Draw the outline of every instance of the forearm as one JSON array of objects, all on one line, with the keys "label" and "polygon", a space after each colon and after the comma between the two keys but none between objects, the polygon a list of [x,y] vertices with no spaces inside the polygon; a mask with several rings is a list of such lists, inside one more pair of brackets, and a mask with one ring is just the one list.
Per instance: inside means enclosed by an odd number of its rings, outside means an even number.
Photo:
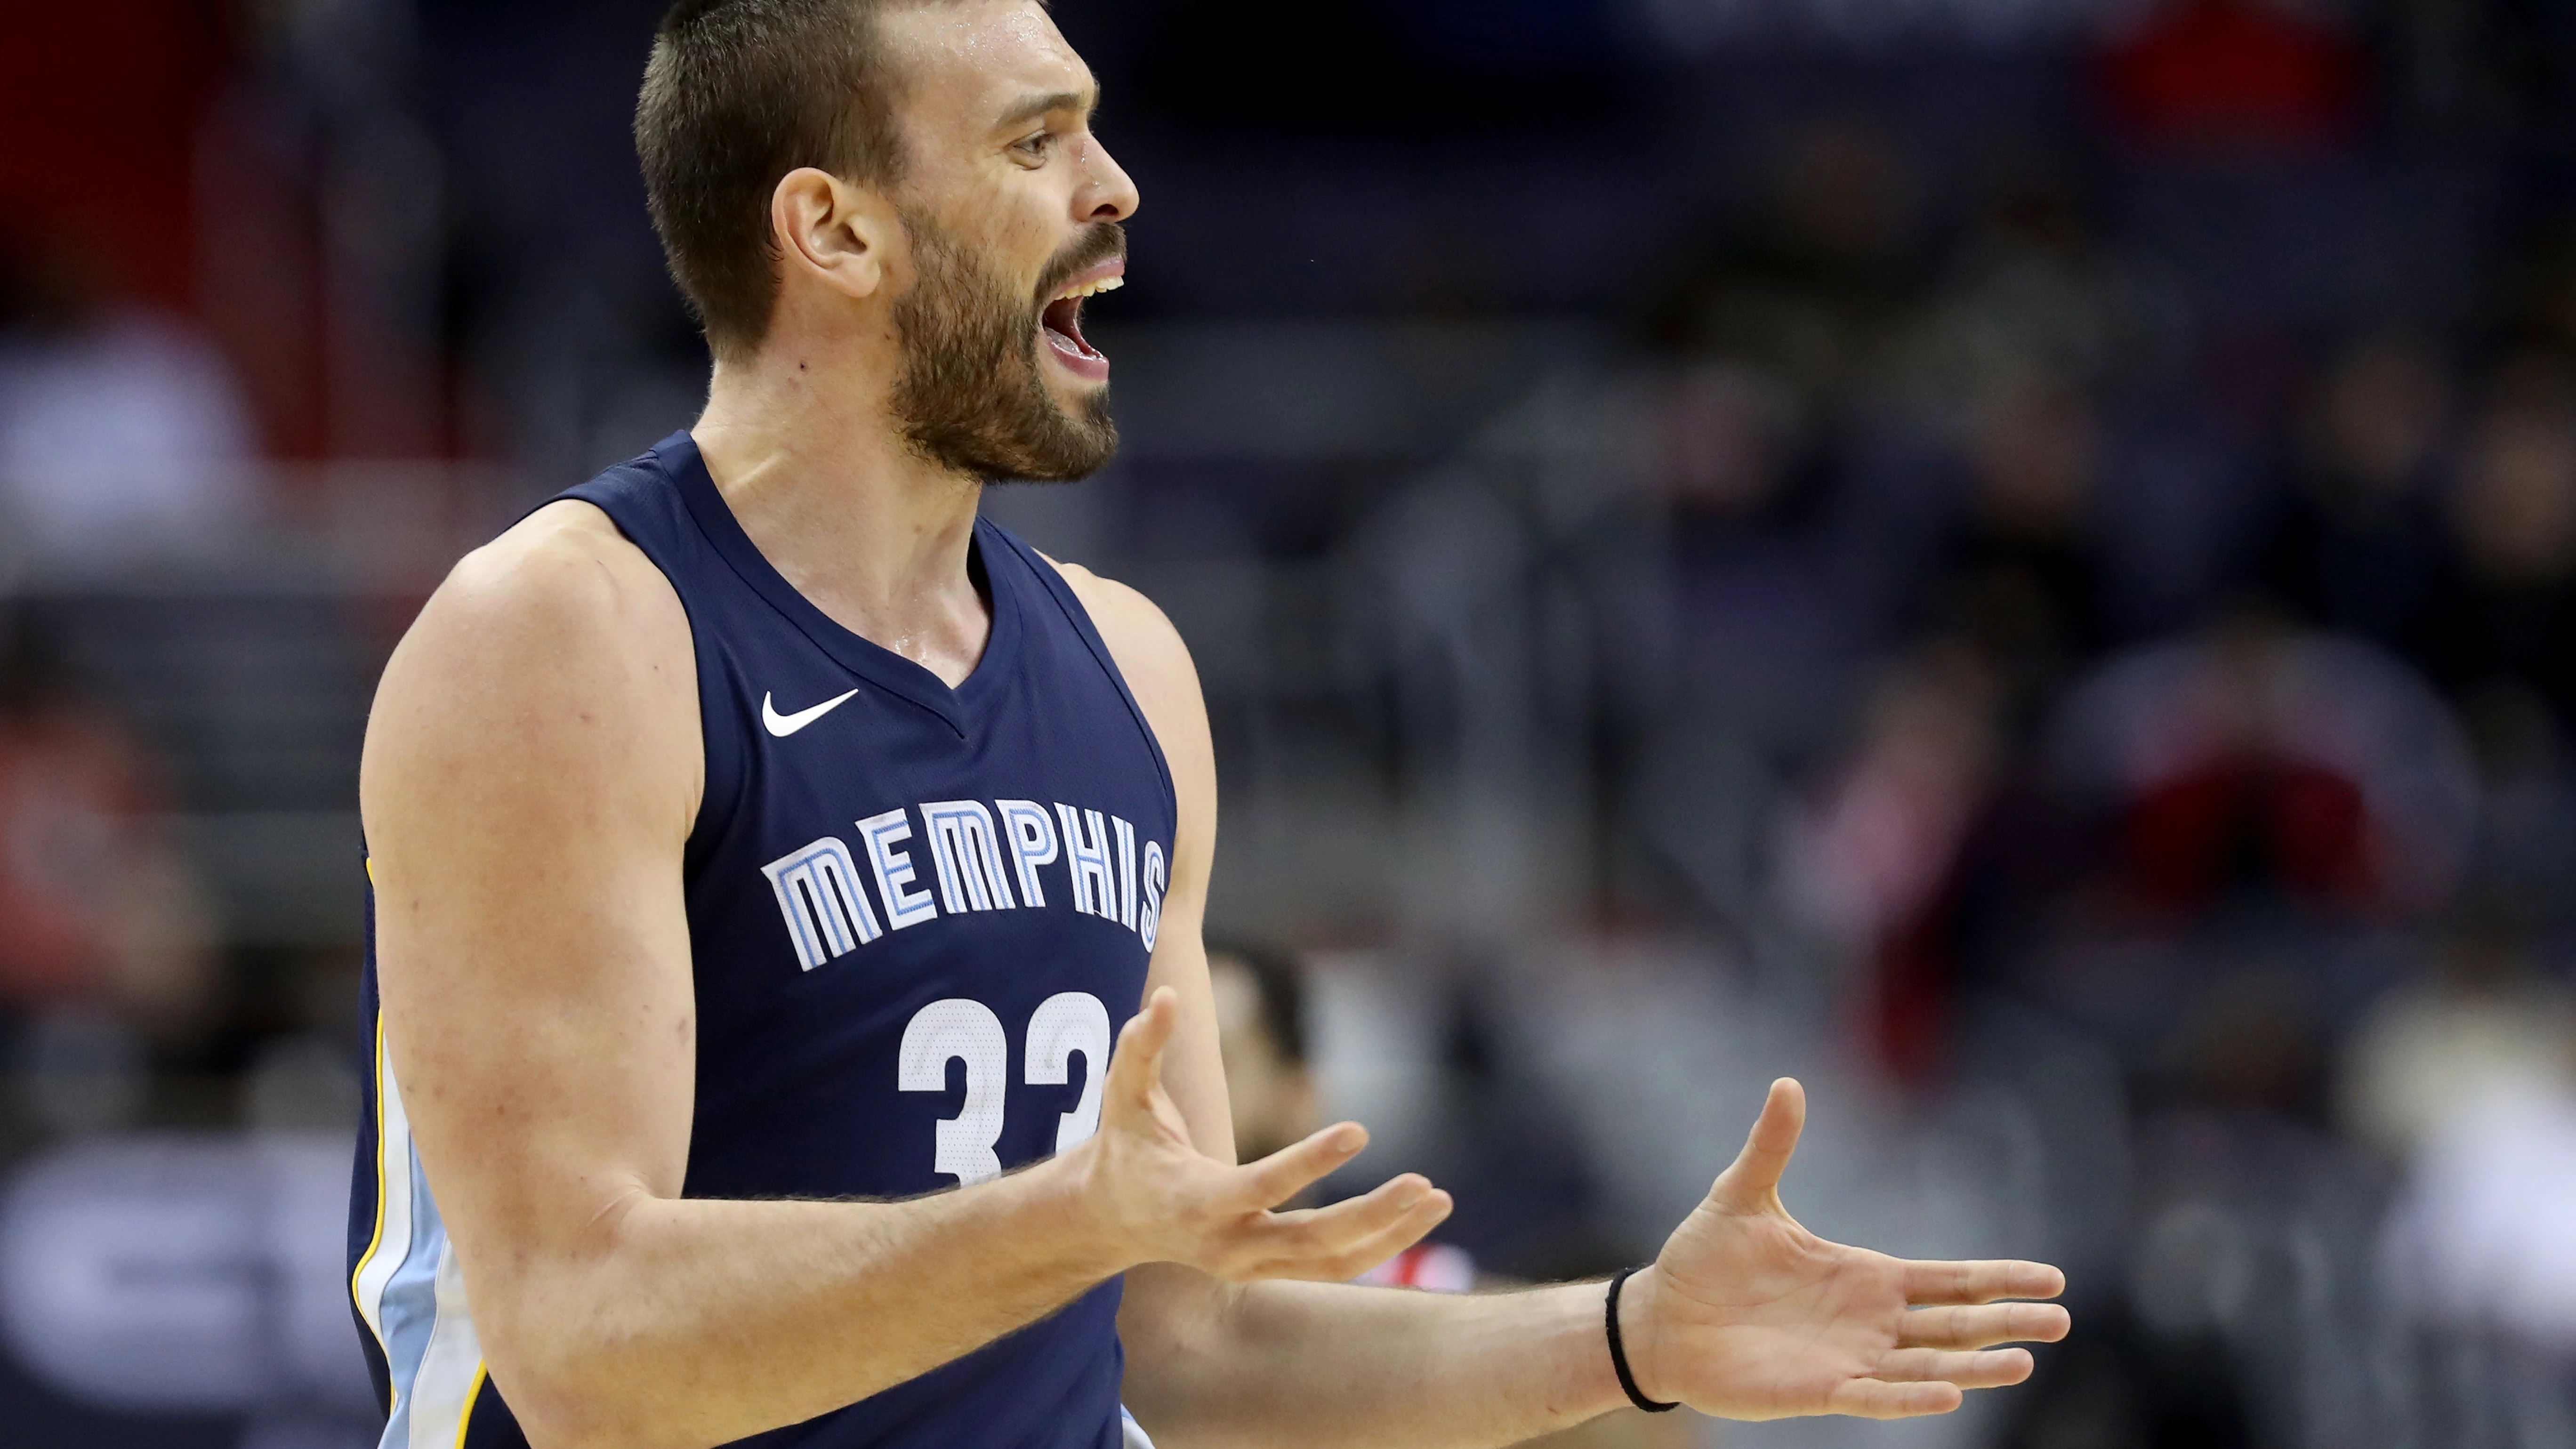
[{"label": "forearm", "polygon": [[1122,1267],[1083,1226],[1069,1163],[1059,1160],[975,1188],[895,1203],[635,1199],[594,1235],[589,1251],[504,1265],[466,1258],[469,1291],[500,1309],[485,1333],[494,1376],[540,1449],[606,1444],[682,1448],[723,1443],[838,1408],[927,1371],[1048,1314]]},{"label": "forearm", "polygon": [[1624,1403],[1604,1343],[1601,1284],[1577,1284],[1490,1295],[1452,1296],[1335,1284],[1271,1282],[1229,1288],[1181,1268],[1156,1263],[1132,1272],[1121,1327],[1129,1354],[1128,1403],[1163,1449],[1257,1449],[1261,1446],[1382,1445],[1422,1449],[1476,1449],[1511,1444],[1592,1418]]}]

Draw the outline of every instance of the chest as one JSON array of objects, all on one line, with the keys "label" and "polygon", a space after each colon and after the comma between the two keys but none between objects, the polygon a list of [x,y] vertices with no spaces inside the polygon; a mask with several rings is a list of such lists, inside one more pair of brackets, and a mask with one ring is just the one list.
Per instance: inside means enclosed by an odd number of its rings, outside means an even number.
[{"label": "chest", "polygon": [[713,1172],[715,1141],[777,1143],[811,1128],[846,1146],[806,1155],[860,1173],[835,1190],[912,1191],[976,1179],[1079,1141],[1097,1115],[1097,1072],[1141,993],[1169,879],[1176,810],[1160,753],[1119,683],[1084,644],[1036,638],[998,673],[980,672],[947,710],[787,646],[732,649],[701,671],[710,792],[687,863],[687,893],[698,1002],[702,1163]]},{"label": "chest", "polygon": [[[903,954],[905,946],[959,936],[1064,939],[1076,925],[1113,923],[1149,952],[1168,875],[1175,812],[1168,777],[1153,741],[1119,683],[1076,638],[1070,648],[1044,637],[1005,662],[1002,678],[979,675],[950,708],[938,708],[790,649],[734,653],[701,708],[732,717],[710,730],[709,781],[729,783],[728,799],[712,800],[689,871],[709,899],[734,892],[769,902],[781,928],[771,957],[804,973],[880,945],[879,955]],[[713,757],[718,738],[739,742],[728,769]]]}]

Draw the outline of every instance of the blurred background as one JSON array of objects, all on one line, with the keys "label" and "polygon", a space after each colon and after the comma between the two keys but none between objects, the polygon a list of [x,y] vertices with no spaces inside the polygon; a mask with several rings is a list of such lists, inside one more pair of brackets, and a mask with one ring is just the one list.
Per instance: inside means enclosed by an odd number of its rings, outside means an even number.
[{"label": "blurred background", "polygon": [[[1128,441],[1098,481],[992,491],[987,510],[1047,549],[1143,587],[1180,623],[1205,675],[1226,792],[1213,928],[1268,961],[1276,1064],[1378,1133],[1357,1183],[1418,1167],[1460,1196],[1442,1243],[1492,1275],[1556,1277],[1644,1260],[1733,1152],[1772,1075],[1800,1074],[1815,1112],[1787,1197],[1816,1230],[1905,1253],[2049,1256],[2069,1268],[2078,1329],[2032,1382],[1937,1423],[1682,1427],[1676,1441],[1752,1446],[2563,1449],[2576,1443],[2576,14],[2557,0],[1317,0],[1272,12],[1159,0],[1060,0],[1059,21],[1107,84],[1102,136],[1143,185],[1129,287],[1094,310]],[[374,1437],[342,1280],[362,902],[355,759],[375,671],[447,564],[534,502],[691,420],[707,366],[647,226],[625,127],[660,0],[98,0],[13,8],[0,60],[0,1445],[356,1449]]]}]

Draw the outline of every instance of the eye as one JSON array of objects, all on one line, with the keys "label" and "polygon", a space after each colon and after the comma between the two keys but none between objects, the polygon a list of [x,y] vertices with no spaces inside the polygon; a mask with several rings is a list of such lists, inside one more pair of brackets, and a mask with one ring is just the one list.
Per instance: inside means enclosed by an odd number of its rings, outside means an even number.
[{"label": "eye", "polygon": [[1058,138],[1053,131],[1042,130],[1013,143],[1013,151],[1034,161],[1043,162],[1051,153]]}]

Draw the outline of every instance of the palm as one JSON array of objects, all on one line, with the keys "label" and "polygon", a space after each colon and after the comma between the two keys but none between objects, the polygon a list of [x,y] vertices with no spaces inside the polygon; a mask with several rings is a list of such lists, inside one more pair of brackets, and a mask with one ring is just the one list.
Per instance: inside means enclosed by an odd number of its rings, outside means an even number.
[{"label": "palm", "polygon": [[1689,1370],[1679,1390],[1692,1401],[1724,1403],[1732,1417],[1766,1418],[1827,1412],[1833,1392],[1846,1379],[1866,1376],[1882,1356],[1897,1346],[1907,1305],[1893,1260],[1823,1241],[1782,1215],[1730,1213],[1703,1203],[1673,1237],[1659,1263],[1672,1313],[1669,1341]]},{"label": "palm", "polygon": [[1653,1392],[1726,1417],[1754,1419],[1834,1412],[1893,1417],[1955,1408],[1962,1389],[2018,1382],[2031,1368],[2025,1350],[1984,1351],[1996,1343],[2063,1336],[2067,1316],[2055,1306],[1997,1299],[2053,1296],[2063,1285],[2055,1270],[2035,1263],[1916,1263],[1820,1239],[1787,1215],[1776,1192],[1803,1118],[1803,1097],[1794,1083],[1777,1083],[1744,1153],[1667,1242],[1633,1306],[1623,1304],[1623,1321],[1643,1330],[1632,1358]]},{"label": "palm", "polygon": [[1178,995],[1166,986],[1151,993],[1144,1008],[1123,1028],[1107,1068],[1099,1130],[1076,1150],[1088,1197],[1129,1264],[1166,1261],[1185,1264],[1231,1282],[1280,1277],[1342,1282],[1414,1244],[1448,1213],[1451,1200],[1415,1174],[1401,1174],[1369,1193],[1321,1209],[1276,1209],[1359,1152],[1366,1138],[1356,1124],[1338,1123],[1254,1163],[1237,1165],[1209,1157],[1196,1147],[1186,1119],[1162,1084],[1162,1057],[1179,1020]]}]

